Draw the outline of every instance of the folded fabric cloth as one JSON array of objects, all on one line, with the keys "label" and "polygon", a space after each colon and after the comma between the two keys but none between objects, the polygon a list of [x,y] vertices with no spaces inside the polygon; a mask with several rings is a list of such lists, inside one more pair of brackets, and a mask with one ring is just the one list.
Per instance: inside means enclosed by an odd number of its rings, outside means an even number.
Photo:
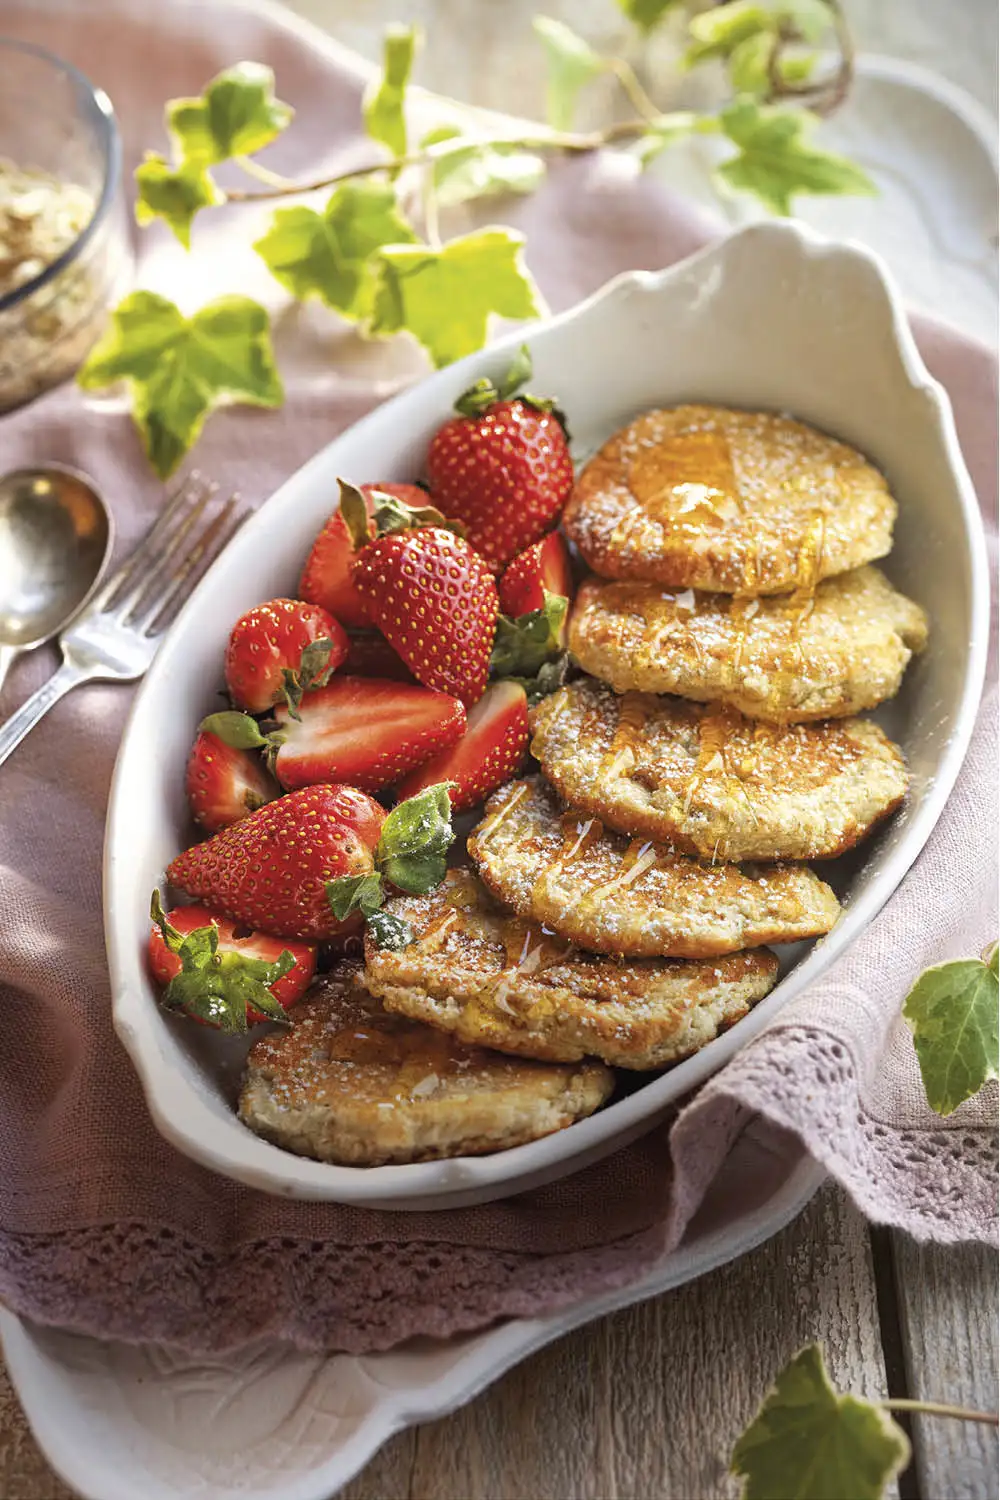
[{"label": "folded fabric cloth", "polygon": [[[172,1150],[153,1129],[132,1069],[112,1030],[101,921],[101,850],[108,783],[131,690],[95,684],[64,698],[2,770],[0,843],[0,1298],[18,1314],[91,1334],[219,1351],[266,1335],[314,1348],[372,1351],[416,1334],[444,1336],[507,1316],[536,1315],[630,1280],[677,1242],[748,1121],[790,1167],[805,1148],[832,1172],[871,1218],[935,1240],[988,1239],[995,1230],[995,1094],[988,1091],[943,1122],[927,1109],[899,1003],[925,964],[977,952],[996,934],[994,871],[981,840],[994,827],[996,686],[990,686],[964,771],[932,839],[896,895],[828,977],[792,1005],[687,1105],[678,1118],[585,1172],[508,1201],[456,1212],[393,1214],[278,1200],[219,1178]],[[288,173],[355,161],[367,149],[358,131],[362,72],[334,48],[264,12],[179,4],[25,3],[0,8],[0,32],[28,37],[73,60],[114,98],[125,131],[127,172],[160,137],[163,100],[198,91],[218,69],[245,57],[269,62],[298,114],[294,130],[274,148],[274,165]],[[200,468],[257,503],[320,447],[421,368],[405,344],[367,346],[328,316],[301,309],[277,321],[277,342],[289,399],[279,413],[233,408],[212,417],[196,455]],[[657,268],[693,250],[714,231],[654,181],[625,175],[612,161],[596,157],[555,164],[544,189],[515,209],[536,275],[554,307],[567,306],[624,268]],[[54,458],[90,471],[111,500],[123,550],[148,526],[163,496],[117,403],[87,401],[71,385],[0,421],[4,465]],[[198,301],[236,287],[284,304],[233,230],[233,209],[198,224],[194,263],[158,227],[143,236],[142,284]],[[950,390],[966,455],[993,527],[995,462],[995,367],[990,355],[954,333],[914,320],[925,361]],[[14,667],[0,709],[10,711],[53,670],[54,652],[43,649]]]}]

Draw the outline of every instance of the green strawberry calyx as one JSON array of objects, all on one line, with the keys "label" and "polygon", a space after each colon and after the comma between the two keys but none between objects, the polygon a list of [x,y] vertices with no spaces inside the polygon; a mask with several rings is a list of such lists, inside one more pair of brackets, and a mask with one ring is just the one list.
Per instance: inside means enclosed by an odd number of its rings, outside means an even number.
[{"label": "green strawberry calyx", "polygon": [[245,1034],[250,1027],[249,1014],[253,1010],[260,1016],[285,1025],[290,1024],[289,1019],[270,987],[295,967],[296,959],[287,948],[271,963],[232,951],[218,951],[218,927],[214,923],[183,934],[171,924],[163,910],[159,890],[153,890],[149,912],[169,951],[181,958],[181,970],[168,982],[160,1001],[166,1009],[181,1012],[229,1034]]},{"label": "green strawberry calyx", "polygon": [[538,412],[553,415],[560,424],[567,439],[569,435],[565,414],[560,410],[554,399],[539,397],[520,390],[531,377],[533,368],[531,355],[527,345],[522,345],[504,377],[497,385],[488,377],[481,377],[458,398],[454,408],[459,415],[474,419],[486,414],[498,403],[507,402],[516,396],[520,403]]},{"label": "green strawberry calyx", "polygon": [[[263,725],[251,715],[235,710],[225,710],[211,714],[201,721],[198,731],[211,733],[229,747],[242,750],[260,749],[264,751],[268,769],[273,772],[275,758],[285,739],[284,733],[272,721],[266,721]],[[300,719],[300,714],[290,706],[289,710],[290,716]]]},{"label": "green strawberry calyx", "polygon": [[341,478],[338,482],[340,489],[340,511],[356,552],[376,538],[394,533],[431,528],[446,529],[464,538],[465,530],[462,524],[445,516],[434,506],[413,507],[393,496],[377,490],[372,493],[372,514],[370,518],[364,495],[358,487]]},{"label": "green strawberry calyx", "polygon": [[326,883],[327,902],[339,922],[358,910],[365,919],[368,931],[376,946],[398,950],[410,944],[414,935],[409,923],[384,909],[387,884],[409,894],[424,895],[437,887],[445,876],[447,855],[455,836],[452,825],[449,789],[452,783],[443,782],[428,788],[396,806],[387,817],[374,853],[374,870],[367,874],[342,877]]},{"label": "green strawberry calyx", "polygon": [[303,649],[298,669],[282,668],[283,693],[291,716],[300,720],[299,707],[305,692],[326,686],[332,673],[331,657],[333,650],[333,641],[327,636],[315,638]]}]

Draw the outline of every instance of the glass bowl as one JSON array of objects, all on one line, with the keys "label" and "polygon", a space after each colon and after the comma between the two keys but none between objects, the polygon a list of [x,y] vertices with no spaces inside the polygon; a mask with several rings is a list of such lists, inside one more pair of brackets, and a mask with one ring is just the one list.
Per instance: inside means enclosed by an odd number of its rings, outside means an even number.
[{"label": "glass bowl", "polygon": [[112,105],[106,94],[70,64],[29,43],[0,37],[0,413],[21,404],[74,374],[103,329],[109,309],[118,300],[131,276],[132,260],[121,181],[121,141]]}]

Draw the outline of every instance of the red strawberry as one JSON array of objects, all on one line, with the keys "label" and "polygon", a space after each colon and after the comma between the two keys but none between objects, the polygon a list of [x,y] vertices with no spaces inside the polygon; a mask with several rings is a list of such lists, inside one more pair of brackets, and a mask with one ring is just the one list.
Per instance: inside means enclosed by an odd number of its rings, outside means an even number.
[{"label": "red strawberry", "polygon": [[429,786],[443,782],[457,783],[449,789],[452,811],[459,812],[471,807],[516,773],[524,757],[529,737],[527,698],[523,687],[513,682],[498,682],[491,686],[469,714],[466,732],[454,747],[436,756],[403,779],[396,788],[399,799],[410,798]]},{"label": "red strawberry", "polygon": [[[326,898],[325,883],[343,876],[371,874],[374,863],[371,849],[356,830],[359,792],[352,788],[320,784],[282,797],[174,858],[166,873],[171,884],[236,921],[278,936],[314,940],[333,937],[346,930],[346,924],[334,918]],[[352,928],[358,924],[354,915],[347,919]],[[378,809],[370,814],[373,820],[382,812]]]},{"label": "red strawberry", "polygon": [[[338,506],[314,542],[301,577],[299,592],[301,598],[322,606],[346,627],[363,628],[370,623],[364,602],[358,594],[351,578],[351,569],[354,553],[352,539]],[[405,483],[360,485],[370,517],[372,513],[372,495],[377,492],[391,496],[411,506],[420,507],[426,505],[427,495],[418,486]]]},{"label": "red strawberry", "polygon": [[571,599],[574,591],[569,553],[561,536],[556,532],[553,531],[518,556],[509,564],[498,583],[500,609],[512,619],[544,607],[546,593]]},{"label": "red strawberry", "polygon": [[234,823],[279,795],[279,790],[259,757],[244,749],[232,747],[212,732],[203,731],[198,734],[189,757],[186,770],[186,791],[193,816],[200,825],[211,833]]},{"label": "red strawberry", "polygon": [[424,686],[455,695],[468,706],[480,699],[486,686],[498,612],[498,598],[494,581],[482,558],[461,538],[435,525],[413,530],[391,532],[362,547],[355,560],[353,577],[375,623]]},{"label": "red strawberry", "polygon": [[415,679],[407,666],[382,635],[372,631],[361,633],[354,633],[349,636],[348,655],[343,665],[344,674],[387,679],[403,682],[413,683]]},{"label": "red strawberry", "polygon": [[[293,1005],[306,992],[316,969],[317,953],[315,944],[289,941],[238,928],[236,924],[200,905],[179,906],[163,915],[154,896],[154,922],[149,941],[149,960],[154,979],[168,991],[164,1002],[204,1023],[228,1031],[241,1031],[270,1017],[251,1003],[255,993],[273,1020],[277,1014],[255,984],[263,985],[283,1010]],[[207,954],[200,946],[176,941],[214,926],[217,936],[216,956]],[[258,966],[276,966],[285,970],[269,982]],[[171,982],[184,973],[184,979],[170,991]],[[292,959],[290,967],[281,957],[286,951]]]},{"label": "red strawberry", "polygon": [[571,493],[574,475],[565,430],[552,403],[527,396],[510,399],[531,370],[527,349],[498,390],[488,379],[481,380],[455,404],[459,415],[445,423],[433,437],[427,456],[427,471],[434,501],[448,516],[463,522],[469,543],[483,555],[495,572],[554,526]]},{"label": "red strawberry", "polygon": [[303,601],[280,598],[255,606],[238,620],[230,635],[225,658],[226,683],[234,702],[253,713],[264,713],[283,697],[296,704],[307,687],[323,685],[346,657],[348,646],[346,632],[326,610]]},{"label": "red strawberry", "polygon": [[274,762],[275,772],[283,787],[297,788],[322,782],[347,782],[366,791],[376,791],[456,742],[465,730],[466,716],[462,703],[456,698],[417,685],[372,678],[338,676],[328,687],[309,693],[300,706],[298,720],[280,705],[275,711],[281,740]]}]

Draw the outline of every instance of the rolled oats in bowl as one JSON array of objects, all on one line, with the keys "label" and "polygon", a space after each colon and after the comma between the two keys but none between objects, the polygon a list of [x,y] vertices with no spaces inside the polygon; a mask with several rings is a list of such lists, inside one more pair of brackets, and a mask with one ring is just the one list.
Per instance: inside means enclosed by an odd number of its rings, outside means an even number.
[{"label": "rolled oats in bowl", "polygon": [[132,267],[120,187],[120,142],[110,100],[69,65],[28,44],[0,40],[0,413],[20,404],[73,375],[102,331],[109,309],[122,294]]}]

